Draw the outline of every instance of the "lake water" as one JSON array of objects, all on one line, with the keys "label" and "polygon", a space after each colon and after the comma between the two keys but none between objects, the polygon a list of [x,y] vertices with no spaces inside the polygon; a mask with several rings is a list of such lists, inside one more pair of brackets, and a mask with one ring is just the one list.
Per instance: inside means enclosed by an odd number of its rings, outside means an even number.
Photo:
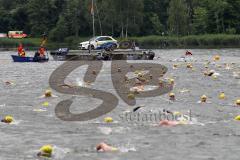
[{"label": "lake water", "polygon": [[[55,116],[55,106],[61,101],[72,97],[70,95],[66,95],[53,91],[57,97],[47,99],[42,97],[46,89],[49,89],[49,77],[54,70],[64,63],[51,60],[47,63],[13,63],[10,56],[16,52],[0,52],[0,117],[7,115],[12,115],[15,120],[13,124],[8,125],[4,124],[0,124],[0,160],[28,160],[37,159],[36,154],[41,146],[47,144],[51,144],[55,146],[53,159],[76,160],[155,160],[164,159],[164,160],[181,159],[214,160],[227,159],[239,159],[240,151],[240,122],[234,121],[234,117],[240,114],[240,107],[234,107],[234,101],[240,97],[240,79],[234,78],[233,72],[240,72],[240,49],[204,50],[191,50],[193,54],[192,58],[187,59],[193,63],[194,70],[186,69],[186,62],[181,62],[180,56],[184,55],[185,50],[176,50],[155,50],[156,54],[156,58],[148,63],[158,63],[166,66],[169,70],[163,77],[171,77],[175,79],[175,85],[172,92],[176,94],[176,101],[171,104],[168,100],[168,94],[156,97],[138,98],[136,106],[145,106],[137,112],[147,112],[166,109],[172,111],[179,111],[187,114],[190,109],[194,120],[192,124],[169,127],[160,126],[155,122],[127,122],[119,116],[125,112],[133,110],[134,106],[129,106],[122,101],[114,89],[111,79],[111,62],[105,62],[101,71],[96,80],[90,87],[112,93],[119,99],[119,104],[114,110],[106,115],[90,121],[84,122],[66,122],[59,119]],[[75,113],[80,113],[92,109],[101,104],[100,100],[92,98],[87,95],[75,97],[73,105],[71,107],[71,111]],[[203,76],[204,66],[207,60],[212,60],[213,55],[220,54],[220,61],[209,64],[209,68],[214,70],[220,74],[215,80],[210,77]],[[77,69],[69,75],[66,81],[74,85],[82,84],[82,78],[85,73],[86,66]],[[101,142],[105,142],[119,148],[120,152],[108,153],[99,153],[95,151],[95,145]],[[202,94],[208,95],[208,103],[204,104],[198,103]],[[113,117],[114,123],[107,124],[102,120],[108,116]],[[227,98],[224,100],[218,100],[218,94],[224,91]],[[226,69],[224,63],[235,63]],[[178,69],[172,69],[173,64],[178,64]],[[7,80],[14,84],[8,85],[4,84]],[[49,106],[43,106],[43,102],[48,102]],[[142,63],[142,61],[134,61],[133,63]],[[33,52],[27,54],[33,55]]]}]

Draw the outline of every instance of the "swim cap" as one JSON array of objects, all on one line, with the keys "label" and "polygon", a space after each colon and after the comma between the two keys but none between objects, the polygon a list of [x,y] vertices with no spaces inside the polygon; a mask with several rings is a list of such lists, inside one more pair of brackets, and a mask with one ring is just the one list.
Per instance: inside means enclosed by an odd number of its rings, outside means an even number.
[{"label": "swim cap", "polygon": [[129,93],[128,95],[128,99],[134,99],[135,97],[136,96],[132,93]]},{"label": "swim cap", "polygon": [[240,121],[240,115],[239,115],[234,118],[234,119]]},{"label": "swim cap", "polygon": [[207,96],[206,95],[202,95],[201,98],[201,102],[206,102],[207,98]]},{"label": "swim cap", "polygon": [[104,122],[109,123],[113,122],[113,119],[110,117],[105,117],[104,120]]},{"label": "swim cap", "polygon": [[118,148],[112,147],[112,151],[118,151]]},{"label": "swim cap", "polygon": [[224,92],[223,92],[219,94],[219,99],[225,99],[225,95]]},{"label": "swim cap", "polygon": [[187,64],[187,68],[193,68],[192,64],[188,63],[190,64]]},{"label": "swim cap", "polygon": [[213,61],[219,61],[220,60],[220,56],[219,55],[215,55],[213,59],[215,60]]},{"label": "swim cap", "polygon": [[171,84],[174,84],[174,79],[169,79],[169,83]]},{"label": "swim cap", "polygon": [[46,90],[45,93],[45,97],[51,97],[52,95],[52,91],[50,90]]},{"label": "swim cap", "polygon": [[182,113],[177,111],[172,113],[174,114],[172,115],[182,115]]},{"label": "swim cap", "polygon": [[41,147],[40,150],[42,153],[50,155],[52,154],[53,148],[51,145],[45,145]]},{"label": "swim cap", "polygon": [[13,122],[13,117],[11,116],[5,116],[3,120],[4,120],[5,123],[9,123]]},{"label": "swim cap", "polygon": [[42,105],[46,107],[50,105],[49,104],[48,102],[44,102]]},{"label": "swim cap", "polygon": [[240,99],[237,99],[235,103],[236,103],[236,105],[240,106]]},{"label": "swim cap", "polygon": [[170,98],[171,97],[174,97],[176,95],[173,93],[169,93]]}]

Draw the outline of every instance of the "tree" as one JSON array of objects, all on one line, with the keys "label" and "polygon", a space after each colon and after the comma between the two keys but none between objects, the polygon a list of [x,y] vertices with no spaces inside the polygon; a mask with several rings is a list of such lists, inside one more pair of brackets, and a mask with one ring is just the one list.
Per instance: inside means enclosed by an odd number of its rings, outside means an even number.
[{"label": "tree", "polygon": [[207,14],[207,10],[205,8],[199,7],[195,9],[193,17],[193,21],[194,33],[197,34],[202,34],[206,33],[207,23],[208,16]]},{"label": "tree", "polygon": [[169,15],[168,21],[170,33],[174,34],[178,36],[181,35],[185,35],[187,32],[187,25],[188,27],[187,21],[188,17],[187,8],[186,4],[184,0],[171,0],[168,13]]},{"label": "tree", "polygon": [[48,32],[54,27],[58,19],[58,15],[54,15],[57,13],[57,8],[55,5],[54,0],[29,0],[28,6],[29,23],[31,30],[31,34],[36,36],[37,34],[38,36],[46,32],[46,33]]}]

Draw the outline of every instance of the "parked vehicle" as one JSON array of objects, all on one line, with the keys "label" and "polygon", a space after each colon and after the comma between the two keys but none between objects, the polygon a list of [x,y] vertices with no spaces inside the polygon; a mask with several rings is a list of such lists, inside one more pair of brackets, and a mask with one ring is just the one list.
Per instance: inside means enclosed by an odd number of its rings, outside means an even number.
[{"label": "parked vehicle", "polygon": [[110,36],[96,36],[98,37],[94,37],[89,40],[90,41],[81,42],[79,46],[79,48],[83,50],[87,49],[91,49],[92,50],[96,49],[106,43],[110,43],[109,42],[113,43],[113,47],[116,48],[118,47],[118,43],[117,40],[116,40]]},{"label": "parked vehicle", "polygon": [[0,38],[4,38],[7,37],[7,34],[3,33],[0,33]]},{"label": "parked vehicle", "polygon": [[9,31],[8,33],[8,37],[11,38],[26,38],[27,36],[28,35],[22,32],[24,31]]}]

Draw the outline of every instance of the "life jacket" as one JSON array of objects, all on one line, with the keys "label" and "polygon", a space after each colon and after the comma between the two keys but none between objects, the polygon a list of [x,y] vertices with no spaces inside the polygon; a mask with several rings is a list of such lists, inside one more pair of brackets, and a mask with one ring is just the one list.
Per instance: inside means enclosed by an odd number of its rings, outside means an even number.
[{"label": "life jacket", "polygon": [[18,56],[25,57],[25,51],[23,49],[21,53],[18,54],[20,55]]},{"label": "life jacket", "polygon": [[18,49],[18,53],[20,56],[23,51],[23,46],[21,45],[19,45]]}]

